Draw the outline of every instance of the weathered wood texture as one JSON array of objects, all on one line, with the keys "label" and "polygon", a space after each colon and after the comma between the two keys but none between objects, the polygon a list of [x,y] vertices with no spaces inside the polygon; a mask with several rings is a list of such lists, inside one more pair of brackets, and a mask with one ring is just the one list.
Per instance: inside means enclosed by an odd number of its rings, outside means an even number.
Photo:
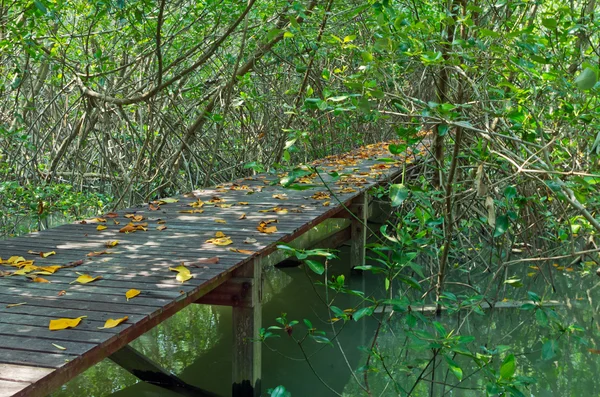
[{"label": "weathered wood texture", "polygon": [[[386,145],[382,144],[341,156],[317,161],[320,173],[296,183],[314,185],[306,190],[287,189],[278,184],[279,178],[273,175],[260,175],[213,188],[193,192],[177,197],[177,202],[139,206],[103,216],[105,223],[78,222],[0,242],[0,257],[5,261],[12,256],[21,256],[26,260],[35,260],[34,266],[64,266],[53,274],[37,276],[47,279],[48,283],[34,282],[24,275],[6,275],[19,269],[5,263],[0,266],[0,396],[44,396],[96,363],[116,352],[144,333],[233,277],[251,278],[260,283],[260,271],[250,266],[275,250],[278,243],[291,241],[324,220],[339,215],[370,187],[396,177],[401,171],[405,159],[395,164],[376,159],[388,155]],[[234,311],[234,324],[250,338],[255,337],[261,322],[255,306],[260,304],[260,297],[253,297],[250,304],[240,304]],[[243,360],[260,360],[260,350],[255,343],[236,346],[240,353],[233,363],[244,369]],[[48,326],[51,319],[87,316],[76,329],[49,331]],[[142,216],[148,230],[127,234],[118,231],[132,220],[126,216]],[[184,263],[194,277],[182,284],[175,279],[176,274],[168,269]],[[218,230],[231,238],[232,245],[220,246],[207,242]],[[113,329],[99,329],[108,318],[130,317],[126,322]],[[250,379],[253,387],[260,378],[260,373],[244,373],[241,368],[234,382]],[[86,285],[73,283],[79,273],[103,277]],[[260,221],[277,221],[267,226],[277,226],[275,233],[263,233],[257,229]],[[130,289],[142,290],[140,296],[127,301],[124,293]],[[44,258],[29,251],[40,252],[56,251],[55,255]],[[105,242],[119,240],[118,246],[107,248]],[[332,170],[341,175],[336,181],[327,174]],[[199,199],[204,202],[203,208],[192,207]],[[204,211],[195,213],[183,212],[195,209]],[[60,351],[52,343],[67,348]],[[365,233],[358,228],[352,235]],[[97,230],[98,224],[106,226],[104,230]],[[357,254],[362,263],[365,255]],[[324,186],[323,180],[332,182]]]}]

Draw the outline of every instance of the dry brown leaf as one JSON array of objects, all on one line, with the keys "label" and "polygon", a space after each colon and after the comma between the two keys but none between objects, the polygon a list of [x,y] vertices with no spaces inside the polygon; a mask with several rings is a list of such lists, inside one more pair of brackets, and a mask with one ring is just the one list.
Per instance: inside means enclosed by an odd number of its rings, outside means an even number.
[{"label": "dry brown leaf", "polygon": [[287,200],[288,199],[287,194],[273,194],[272,197],[276,199],[285,200]]},{"label": "dry brown leaf", "polygon": [[138,230],[133,224],[130,223],[128,224],[119,230],[120,233],[130,233],[134,232]]},{"label": "dry brown leaf", "polygon": [[246,219],[247,216],[246,213],[242,213],[238,218],[238,220],[241,220]]},{"label": "dry brown leaf", "polygon": [[155,228],[160,231],[167,229],[167,226],[165,225],[160,225]]},{"label": "dry brown leaf", "polygon": [[107,255],[111,253],[105,250],[103,251],[101,251],[91,252],[86,255],[88,257],[93,257],[103,255]]},{"label": "dry brown leaf", "polygon": [[105,217],[108,218],[115,218],[119,216],[118,213],[112,212],[105,214]]}]

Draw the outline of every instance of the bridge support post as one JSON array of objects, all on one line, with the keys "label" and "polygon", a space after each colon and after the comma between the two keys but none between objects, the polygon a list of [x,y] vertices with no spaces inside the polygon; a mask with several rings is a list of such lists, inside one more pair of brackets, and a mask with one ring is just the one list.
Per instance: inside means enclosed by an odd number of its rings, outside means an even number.
[{"label": "bridge support post", "polygon": [[363,193],[355,199],[350,207],[350,209],[354,215],[351,219],[351,248],[350,252],[351,258],[350,264],[352,269],[358,266],[363,266],[365,263],[366,251],[365,247],[367,242],[367,227],[366,227],[368,216],[368,198],[367,193]]},{"label": "bridge support post", "polygon": [[256,259],[243,266],[235,272],[234,277],[251,278],[252,280],[249,293],[250,299],[243,301],[232,307],[233,344],[232,349],[232,397],[259,397],[261,393],[261,373],[262,361],[261,356],[262,346],[259,339],[262,322],[262,270],[263,264],[261,259]]}]

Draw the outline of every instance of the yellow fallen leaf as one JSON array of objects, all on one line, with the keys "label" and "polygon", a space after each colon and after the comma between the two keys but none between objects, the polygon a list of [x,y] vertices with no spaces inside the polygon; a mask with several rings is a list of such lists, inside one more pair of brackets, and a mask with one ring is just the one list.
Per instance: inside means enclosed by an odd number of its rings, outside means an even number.
[{"label": "yellow fallen leaf", "polygon": [[102,278],[102,276],[99,276],[93,277],[87,274],[76,273],[80,276],[75,280],[70,283],[71,284],[77,282],[81,284],[85,284],[90,283],[97,280]]},{"label": "yellow fallen leaf", "polygon": [[329,206],[330,205],[330,201],[326,201],[321,205],[325,206]]},{"label": "yellow fallen leaf", "polygon": [[107,226],[103,225],[98,225],[96,229],[99,231],[101,231],[107,229]]},{"label": "yellow fallen leaf", "polygon": [[198,213],[202,213],[205,211],[201,209],[194,209],[192,210],[182,210],[177,212],[182,213],[187,213],[191,214]]},{"label": "yellow fallen leaf", "polygon": [[21,256],[11,256],[10,258],[3,262],[4,263],[13,265],[17,264],[21,262],[26,262],[26,260]]},{"label": "yellow fallen leaf", "polygon": [[221,238],[215,238],[207,240],[206,239],[206,243],[211,243],[215,245],[221,246],[225,246],[229,245],[233,243],[231,239],[228,237],[223,237]]},{"label": "yellow fallen leaf", "polygon": [[268,224],[269,224],[277,221],[275,220],[270,220],[268,221],[261,221],[257,227],[257,229],[259,232],[267,234],[271,234],[277,232],[277,227],[275,226],[268,226]]},{"label": "yellow fallen leaf", "polygon": [[225,224],[227,223],[226,220],[222,219],[215,219],[214,221],[217,223]]},{"label": "yellow fallen leaf", "polygon": [[167,229],[167,226],[165,225],[158,225],[156,229],[160,231]]},{"label": "yellow fallen leaf", "polygon": [[73,328],[79,325],[82,319],[88,316],[82,316],[77,318],[65,318],[50,320],[49,326],[49,330],[53,331],[58,330],[63,330],[69,328]]},{"label": "yellow fallen leaf", "polygon": [[110,248],[117,246],[119,243],[119,241],[117,240],[113,241],[108,241],[105,243],[105,247]]},{"label": "yellow fallen leaf", "polygon": [[163,198],[165,199],[160,199],[158,202],[158,204],[177,203],[180,200],[172,198],[171,198]]},{"label": "yellow fallen leaf", "polygon": [[229,251],[243,254],[248,255],[252,255],[256,252],[254,251],[242,249],[233,248],[229,248]]},{"label": "yellow fallen leaf", "polygon": [[217,238],[220,238],[227,237],[223,232],[219,231],[218,230],[215,234],[216,239]]},{"label": "yellow fallen leaf", "polygon": [[28,251],[29,254],[38,255],[42,257],[42,258],[46,258],[52,255],[55,255],[56,253],[55,251],[47,252],[39,252],[31,250]]},{"label": "yellow fallen leaf", "polygon": [[276,199],[285,200],[287,200],[288,199],[287,194],[273,194],[272,197]]},{"label": "yellow fallen leaf", "polygon": [[28,303],[26,302],[20,302],[22,303],[10,304],[6,305],[6,308],[18,307],[19,306],[25,305]]},{"label": "yellow fallen leaf", "polygon": [[13,275],[25,275],[37,269],[36,268],[35,266],[25,266],[14,272]]},{"label": "yellow fallen leaf", "polygon": [[127,301],[137,296],[142,292],[140,291],[135,289],[131,289],[127,291],[125,295],[127,299]]},{"label": "yellow fallen leaf", "polygon": [[198,200],[189,204],[188,205],[188,206],[197,208],[201,208],[204,204],[204,202],[202,200],[198,199]]},{"label": "yellow fallen leaf", "polygon": [[241,206],[245,206],[250,204],[247,202],[238,202],[237,204]]},{"label": "yellow fallen leaf", "polygon": [[19,262],[15,264],[11,265],[18,268],[29,267],[33,266],[34,260],[26,260],[28,261]]},{"label": "yellow fallen leaf", "polygon": [[242,213],[238,219],[241,220],[246,219],[246,213]]},{"label": "yellow fallen leaf", "polygon": [[58,265],[54,265],[52,266],[38,267],[36,272],[35,273],[35,274],[39,274],[48,275],[53,274],[63,266]]},{"label": "yellow fallen leaf", "polygon": [[56,348],[60,350],[66,350],[66,348],[57,344],[53,343],[51,344]]},{"label": "yellow fallen leaf", "polygon": [[174,271],[178,273],[176,277],[176,279],[182,283],[192,278],[193,277],[189,269],[182,265],[181,265],[174,268],[169,267],[169,270]]},{"label": "yellow fallen leaf", "polygon": [[117,319],[110,319],[106,320],[105,325],[102,327],[98,327],[98,329],[108,329],[113,328],[117,326],[126,321],[127,321],[128,317],[129,316],[125,316],[125,317]]},{"label": "yellow fallen leaf", "polygon": [[33,276],[35,277],[31,280],[34,282],[39,283],[49,283],[51,282],[46,279],[41,277]]}]

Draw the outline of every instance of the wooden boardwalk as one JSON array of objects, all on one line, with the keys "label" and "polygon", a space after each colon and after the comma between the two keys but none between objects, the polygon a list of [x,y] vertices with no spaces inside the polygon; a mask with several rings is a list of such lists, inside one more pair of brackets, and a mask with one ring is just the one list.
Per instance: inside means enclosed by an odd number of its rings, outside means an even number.
[{"label": "wooden boardwalk", "polygon": [[[299,185],[317,185],[305,190],[286,189],[277,183],[281,176],[264,174],[231,183],[120,211],[82,222],[78,222],[0,242],[0,396],[44,396],[107,356],[131,371],[135,364],[127,365],[127,344],[191,303],[214,303],[232,305],[237,337],[234,341],[233,373],[234,395],[257,395],[260,391],[260,347],[248,340],[256,336],[260,325],[260,301],[261,259],[275,250],[278,243],[291,241],[327,218],[349,216],[347,209],[351,208],[361,219],[365,219],[365,192],[375,185],[401,175],[405,160],[397,157],[398,162],[380,161],[381,157],[391,157],[385,144],[377,144],[348,154],[318,161],[321,176],[331,181],[327,172],[335,171],[342,175],[326,187],[318,176],[302,177],[295,182]],[[52,331],[48,327],[52,319],[85,317],[76,328]],[[364,244],[364,228],[355,220],[353,232],[357,261],[365,260],[359,244]],[[183,264],[194,276],[183,283],[176,279],[177,273],[168,269]],[[118,319],[126,316],[127,320],[114,328],[100,329],[107,319]],[[83,274],[101,278],[86,284],[73,282]],[[128,301],[124,294],[132,288],[142,292]],[[121,232],[130,222],[139,230],[129,233]],[[110,241],[119,241],[111,248]],[[49,266],[61,268],[39,269]],[[41,257],[53,251],[53,255]]]}]

